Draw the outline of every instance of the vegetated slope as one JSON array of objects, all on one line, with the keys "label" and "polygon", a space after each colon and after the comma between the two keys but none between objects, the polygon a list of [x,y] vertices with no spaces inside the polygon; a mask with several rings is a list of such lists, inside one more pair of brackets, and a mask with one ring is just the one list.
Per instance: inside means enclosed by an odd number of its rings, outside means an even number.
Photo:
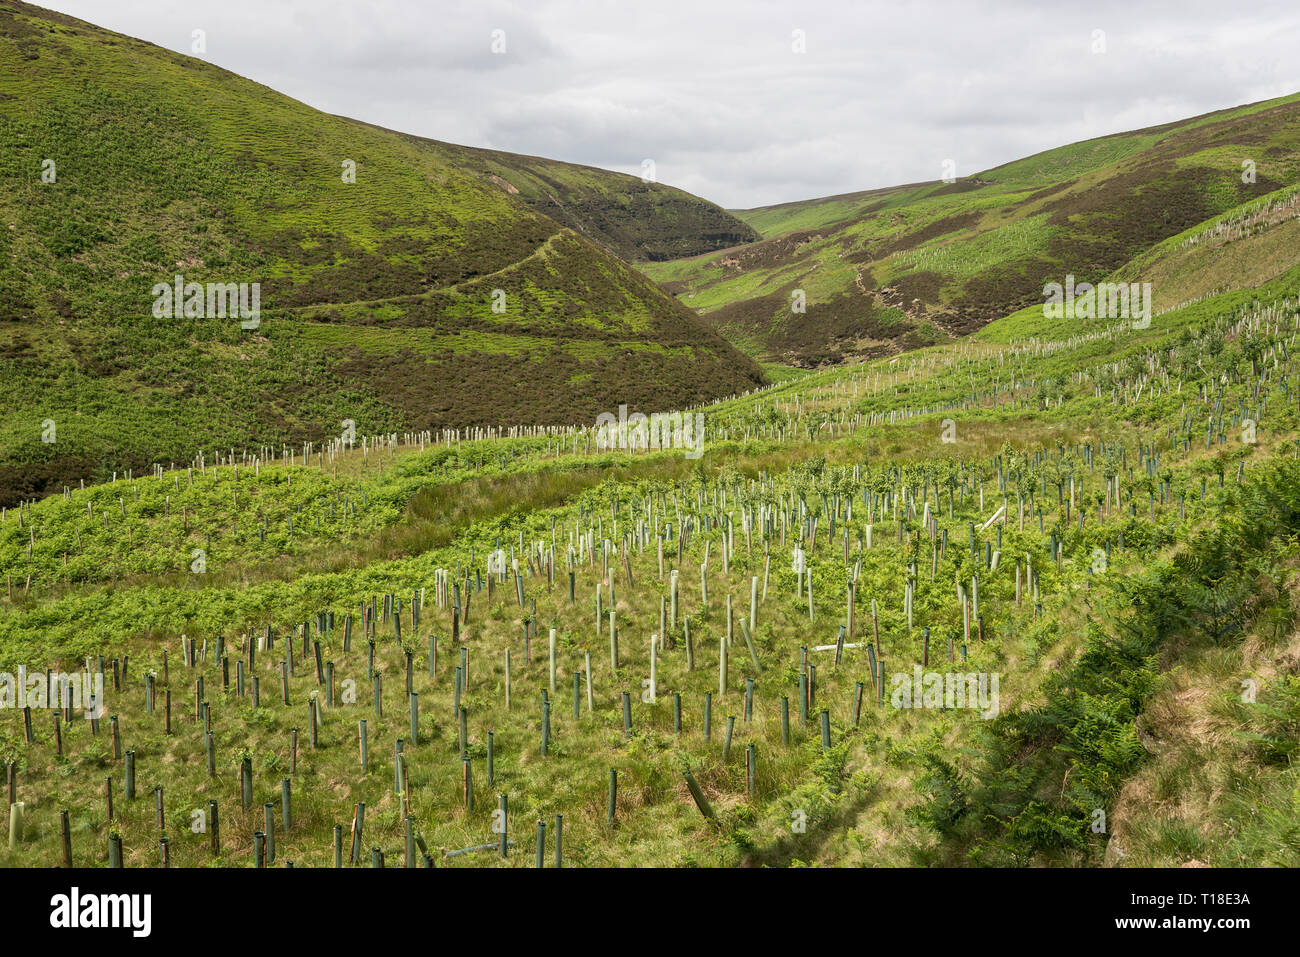
[{"label": "vegetated slope", "polygon": [[[1110,284],[1149,284],[1153,318],[1182,306],[1230,292],[1263,286],[1300,266],[1300,187],[1287,187],[1241,205],[1167,239],[1119,267],[1104,279]],[[1068,334],[1091,334],[1125,318],[1067,319],[1049,317],[1041,304],[1034,304],[993,322],[973,335],[980,340],[1004,343],[1036,337],[1052,340]]]},{"label": "vegetated slope", "polygon": [[800,230],[816,229],[828,226],[847,223],[887,197],[910,193],[930,184],[924,183],[913,183],[812,199],[795,201],[752,209],[732,211],[739,219],[756,229],[764,239]]},{"label": "vegetated slope", "polygon": [[[1148,129],[1096,139],[1058,148],[946,184],[942,182],[877,190],[736,213],[763,233],[764,241],[719,253],[644,267],[647,273],[707,318],[730,339],[754,355],[805,365],[897,352],[971,332],[998,317],[1043,300],[1043,285],[1072,275],[1080,282],[1096,282],[1151,247],[1212,217],[1300,181],[1300,96],[1290,96]],[[799,289],[806,295],[806,313],[792,312],[792,296]]]},{"label": "vegetated slope", "polygon": [[1166,240],[1118,269],[1108,279],[1113,282],[1150,283],[1154,307],[1157,312],[1220,292],[1260,285],[1282,274],[1300,262],[1300,187],[1290,186],[1250,202]]},{"label": "vegetated slope", "polygon": [[[81,719],[57,723],[34,707],[30,736],[20,708],[0,708],[0,725],[29,827],[0,865],[47,867],[62,859],[60,812],[68,813],[74,866],[101,866],[115,840],[128,867],[156,864],[160,829],[151,789],[167,796],[164,830],[174,866],[250,866],[262,808],[292,776],[293,827],[274,826],[275,865],[332,866],[334,830],[357,820],[358,867],[371,847],[400,862],[411,828],[442,866],[532,866],[537,822],[563,821],[565,865],[1299,864],[1300,676],[1296,560],[1300,547],[1300,410],[1297,405],[1300,266],[1258,265],[1259,283],[1223,259],[1249,243],[1266,253],[1288,224],[1284,195],[1264,211],[1236,210],[1115,271],[1185,281],[1190,255],[1229,292],[1166,291],[1178,307],[1150,323],[1046,321],[1038,307],[996,321],[973,337],[908,354],[794,377],[771,390],[709,405],[705,454],[588,452],[567,435],[440,443],[290,462],[245,457],[75,489],[0,515],[0,669],[78,668],[104,655],[108,707],[134,760],[135,800],[117,794],[113,822],[104,816],[104,778],[125,779],[108,734]],[[918,667],[932,675],[1001,678],[995,710],[898,697]],[[568,574],[578,596],[617,593],[617,642],[593,642],[591,602],[569,600]],[[509,854],[444,852],[491,845],[497,794],[509,796]],[[160,697],[193,694],[202,676],[208,723],[178,705],[167,730]],[[195,834],[191,813],[216,801],[223,826]],[[299,307],[325,330],[338,303]],[[359,718],[367,720],[368,759],[358,755]],[[255,796],[244,808],[240,780],[246,766]],[[202,649],[189,665],[182,639]],[[555,629],[554,658],[540,644]]]},{"label": "vegetated slope", "polygon": [[[623,261],[435,150],[395,134],[322,113],[212,65],[12,0],[0,2],[0,375],[0,501],[13,500],[158,459],[188,459],[198,447],[272,444],[339,435],[344,419],[371,431],[456,425],[585,422],[623,402],[644,412],[687,405],[761,384],[761,370]],[[257,328],[210,315],[155,319],[155,286],[179,274],[189,283],[260,283],[261,319]]]},{"label": "vegetated slope", "polygon": [[631,261],[661,261],[697,255],[759,240],[759,232],[721,207],[679,189],[620,173],[542,158],[413,138],[418,144],[435,152],[453,165],[484,177],[531,207]]},{"label": "vegetated slope", "polygon": [[[275,830],[276,855],[299,866],[332,866],[333,833],[367,805],[356,845],[401,860],[411,826],[441,866],[530,867],[537,849],[532,822],[562,819],[565,866],[1238,864],[1297,865],[1297,540],[1300,530],[1297,267],[1261,285],[1203,298],[1137,329],[1124,322],[1003,344],[984,337],[797,377],[772,389],[708,406],[705,454],[594,452],[568,435],[450,442],[251,465],[247,456],[75,490],[0,514],[0,669],[106,660],[109,713],[117,715],[139,796],[161,787],[174,812],[164,820],[173,866],[251,866],[264,794],[276,800],[292,762],[293,827]],[[123,772],[107,737],[79,719],[59,724],[0,708],[29,828],[23,843],[0,849],[3,866],[48,866],[61,856],[59,813],[69,813],[74,865],[103,865],[110,840],[120,839],[128,867],[157,862],[158,818],[150,800],[117,800],[112,823],[103,814],[103,778]],[[934,677],[957,681],[999,678],[997,699],[976,704],[932,695]],[[159,692],[190,695],[202,676],[211,722],[160,713]],[[617,641],[593,634],[592,603],[568,598],[617,592]],[[490,849],[497,794],[507,794],[514,845],[503,859]],[[218,802],[222,829],[194,834],[190,810]],[[910,697],[915,668],[927,673],[925,698]],[[252,775],[253,801],[242,805],[241,767]],[[1258,702],[1241,700],[1245,678],[1257,682]],[[366,719],[367,760],[358,755],[359,719]]]}]

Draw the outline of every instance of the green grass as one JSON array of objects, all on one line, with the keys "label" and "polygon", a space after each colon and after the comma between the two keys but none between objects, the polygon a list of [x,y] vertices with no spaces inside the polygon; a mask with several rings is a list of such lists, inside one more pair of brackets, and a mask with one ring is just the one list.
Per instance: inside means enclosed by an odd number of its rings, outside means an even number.
[{"label": "green grass", "polygon": [[[739,249],[646,266],[645,272],[681,301],[697,309],[738,346],[761,359],[808,366],[917,347],[950,335],[964,335],[1019,309],[1042,302],[1042,285],[1073,273],[1080,281],[1097,281],[1189,229],[1300,181],[1300,96],[1290,96],[1158,127],[1062,146],[954,182],[913,185],[740,211],[736,214],[763,233],[763,241]],[[784,290],[804,288],[810,305],[833,317],[832,321],[794,322],[782,313]],[[885,330],[870,319],[873,308],[903,305],[909,318]],[[1242,159],[1256,161],[1256,181],[1242,183]],[[1190,273],[1166,284],[1179,289],[1192,285]],[[1269,275],[1247,271],[1247,285],[1273,278]],[[1283,260],[1290,245],[1281,241],[1272,260]],[[1162,308],[1186,301],[1161,299]]]},{"label": "green grass", "polygon": [[629,262],[657,262],[708,253],[715,250],[756,240],[759,235],[739,218],[713,204],[675,188],[632,176],[540,158],[461,146],[420,139],[419,145],[458,167],[472,171],[503,188],[515,189],[517,197],[535,210],[605,246]]},{"label": "green grass", "polygon": [[[1134,744],[1140,715],[1161,707],[1154,651],[1194,664],[1179,648],[1200,633],[1228,652],[1292,627],[1267,581],[1289,582],[1290,501],[1300,417],[1282,395],[1296,375],[1290,355],[1263,380],[1250,360],[1294,334],[1294,317],[1277,326],[1252,310],[1292,291],[1291,279],[1172,312],[1150,328],[1009,345],[985,337],[817,373],[768,369],[772,389],[708,407],[709,448],[697,463],[676,452],[595,454],[582,434],[403,446],[288,463],[228,464],[129,478],[46,499],[1,519],[0,667],[130,655],[128,679],[107,701],[137,762],[137,800],[125,801],[106,729],[65,721],[57,756],[50,715],[38,711],[31,744],[15,711],[0,726],[28,813],[28,836],[5,864],[49,864],[59,856],[57,810],[70,809],[77,863],[102,864],[110,831],[102,806],[103,778],[115,779],[116,823],[132,867],[157,857],[152,787],[164,787],[173,865],[249,865],[262,802],[278,800],[280,780],[293,778],[295,827],[277,836],[277,862],[330,866],[334,825],[348,830],[355,802],[367,803],[365,844],[401,860],[403,800],[393,789],[393,739],[403,736],[415,827],[434,851],[490,843],[495,794],[508,793],[515,847],[506,862],[489,853],[439,859],[443,866],[528,866],[536,820],[564,814],[568,865],[1098,864],[1110,838],[1087,830],[1092,806],[1107,807],[1127,861],[1293,864],[1285,765],[1260,757],[1254,782],[1233,807],[1211,804],[1176,822],[1144,823],[1128,790],[1150,772],[1171,801],[1194,793],[1189,759],[1165,771]],[[845,575],[861,568],[854,637],[870,636],[873,599],[887,673],[907,673],[925,654],[921,625],[931,628],[930,669],[1000,672],[1003,717],[990,723],[963,712],[876,707],[863,649],[817,653],[816,703],[806,729],[797,710],[801,648],[830,643],[845,620]],[[276,645],[256,655],[262,707],[224,686],[212,653],[219,636],[230,650],[271,627]],[[610,562],[617,599],[620,663],[610,667],[606,620],[597,625],[593,596],[605,576],[602,553],[567,552],[587,532],[621,546]],[[383,675],[383,717],[375,714],[359,609],[373,595],[403,599],[401,641],[389,620],[379,622],[375,660]],[[1248,753],[1263,755],[1290,698],[1266,676],[1265,712],[1222,712]],[[311,641],[335,668],[336,693],[353,680],[357,700],[323,710],[317,749],[308,744],[306,701],[317,687]],[[726,693],[717,690],[727,595],[736,618],[747,616],[750,577],[760,579],[755,668],[735,623]],[[476,785],[474,811],[464,809],[452,674],[462,645],[468,649],[467,746]],[[679,619],[657,657],[657,701],[641,700],[671,569],[679,569]],[[819,517],[816,541],[803,540],[813,574],[814,616],[795,587],[790,558],[803,508]],[[433,589],[441,570],[475,591],[457,643]],[[161,670],[166,648],[173,706],[171,735],[144,708],[143,674]],[[519,608],[512,576],[477,590],[487,555],[499,546],[518,559],[528,606]],[[216,775],[209,777],[192,705],[202,675],[216,731]],[[549,629],[556,628],[558,670],[547,756],[540,746]],[[953,585],[978,576],[982,635],[965,636]],[[214,799],[224,821],[217,857],[187,823]],[[1210,820],[1250,808],[1256,823],[1232,842],[1205,839]],[[1132,623],[1149,626],[1130,675],[1107,655]],[[572,715],[572,679],[590,651],[594,707]],[[402,684],[408,650],[420,709],[419,742],[411,743]],[[1243,403],[1267,402],[1256,446],[1239,442]],[[1227,568],[1235,584],[1215,603],[1182,584],[1220,575]],[[254,762],[254,808],[240,811],[238,767],[245,754]],[[693,528],[678,560],[676,535],[666,537],[661,578],[656,533],[682,518]],[[684,787],[684,766],[700,781],[718,822],[704,820]],[[280,703],[278,664],[292,640],[296,664],[287,706]],[[209,659],[190,670],[179,652],[181,635],[207,642]],[[619,773],[618,824],[605,822],[609,769]],[[917,563],[913,628],[903,612],[903,582]],[[367,719],[371,764],[359,768],[355,722]],[[1082,750],[1077,767],[1050,746],[1064,733]],[[781,740],[780,698],[794,705],[791,743]],[[740,515],[766,508],[771,522],[744,534]],[[1240,545],[1219,549],[1212,535],[1253,528]],[[828,709],[833,747],[823,754],[816,716]],[[744,759],[756,747],[757,791],[748,795]],[[743,721],[745,678],[755,678],[754,719]],[[486,732],[493,731],[496,781],[486,784]],[[632,695],[633,734],[623,735],[620,695]],[[737,522],[726,572],[721,521]],[[920,518],[923,499],[942,533],[932,541]],[[712,736],[702,735],[704,692],[712,692]],[[410,601],[426,589],[419,629],[412,629]],[[722,757],[727,715],[738,717],[729,756]],[[682,695],[683,731],[674,732],[672,693]],[[429,636],[438,640],[438,676],[429,677]],[[297,768],[288,771],[290,729],[298,728]],[[981,528],[1005,498],[1009,521]],[[505,650],[511,651],[511,703],[505,706]],[[1235,686],[1234,664],[1205,666]],[[1129,617],[1137,596],[1161,612]],[[698,584],[708,543],[708,606]],[[555,548],[554,577],[533,560]],[[353,614],[351,650],[343,650],[344,617]],[[206,551],[205,571],[192,571],[193,549]],[[333,613],[334,627],[317,632],[317,613]],[[1097,549],[1110,549],[1108,569],[1096,572]],[[985,545],[999,552],[999,570],[987,568]],[[958,441],[939,440],[950,417]],[[685,659],[689,619],[695,668]],[[855,725],[857,683],[867,690]]]},{"label": "green grass", "polygon": [[[1288,257],[1289,221],[1261,221],[1230,189],[1189,190],[1169,169],[1127,199],[1148,211],[1168,202],[1168,236],[1107,234],[1101,207],[1063,224],[1028,191],[1072,177],[1079,194],[1103,193],[1179,130],[1221,132],[1266,119],[1285,138],[1290,101],[1071,147],[989,172],[992,187],[933,185],[746,213],[763,230],[883,206],[797,249],[788,234],[725,253],[743,267],[700,293],[727,311],[727,328],[757,354],[771,341],[804,365],[766,361],[760,369],[661,299],[633,269],[553,225],[494,185],[460,179],[450,205],[415,199],[461,175],[436,146],[324,117],[188,60],[0,3],[0,53],[27,99],[0,101],[0,133],[16,143],[39,130],[124,172],[71,164],[76,199],[21,191],[6,209],[28,266],[1,272],[11,303],[43,289],[37,318],[0,322],[1,436],[11,486],[32,501],[0,510],[0,671],[70,669],[104,657],[121,748],[135,752],[135,798],[106,720],[0,707],[0,748],[26,809],[24,840],[0,864],[51,867],[61,862],[60,811],[68,811],[74,864],[100,867],[119,836],[127,866],[153,866],[166,833],[173,866],[252,866],[253,834],[276,803],[276,865],[332,866],[334,831],[366,805],[361,855],[402,862],[406,812],[441,867],[532,866],[536,823],[562,817],[568,866],[1296,865],[1296,558],[1300,554],[1299,267]],[[941,312],[914,315],[902,289],[878,301],[836,292],[872,264],[843,257],[906,239],[892,258],[940,274],[927,305],[1071,238],[1094,252],[1141,246],[1113,275],[1158,278],[1171,308],[1140,328],[1046,320],[1038,304],[953,342]],[[312,150],[362,130],[363,173],[392,162],[395,185],[376,184],[327,231],[329,203],[278,126],[271,152],[149,145],[170,101],[130,89],[146,83],[224,91],[197,129],[258,137],[234,105],[253,101],[290,130],[312,118]],[[275,307],[262,336],[216,321],[127,320],[111,312],[134,279],[103,272],[201,249],[277,277]],[[704,416],[697,459],[680,450],[600,450],[589,420],[537,433],[421,432],[412,424],[566,422],[573,410],[678,405]],[[929,672],[998,674],[999,715],[895,705],[893,676]],[[782,295],[799,281],[811,307],[797,320],[772,300],[748,313],[724,285]],[[509,857],[444,852],[490,843],[497,795],[508,794]],[[121,84],[62,83],[67,53],[119,71]],[[807,369],[841,347],[810,349],[813,336],[852,344],[866,361]],[[194,832],[194,811],[220,804],[221,838]],[[89,105],[122,128],[76,136]],[[536,168],[579,192],[589,180],[576,167]],[[198,681],[212,721],[215,767],[209,771]],[[293,785],[293,828],[278,820],[282,781]],[[454,231],[463,260],[426,259]],[[320,445],[355,420],[356,448]],[[241,808],[240,765],[252,764],[252,807]],[[174,162],[178,191],[143,184]],[[682,262],[649,266],[652,275],[687,282]],[[379,608],[372,666],[363,609]],[[700,783],[713,818],[690,798],[684,771]],[[607,784],[618,773],[616,821],[608,822]],[[510,309],[492,312],[492,288],[506,288]],[[358,757],[358,721],[366,720],[369,760]],[[454,675],[464,653],[470,680],[458,696]],[[616,611],[617,661],[611,661],[608,610]],[[156,677],[156,708],[146,710],[146,674]]]},{"label": "green grass", "polygon": [[[540,425],[587,421],[624,400],[648,411],[748,390],[762,382],[760,370],[614,254],[545,214],[534,193],[513,195],[484,175],[483,162],[508,163],[511,157],[425,141],[319,112],[215,66],[8,0],[0,5],[0,62],[13,93],[0,100],[0,172],[10,186],[0,200],[0,375],[0,503],[7,504],[162,459],[188,460],[198,451],[195,435],[210,448],[299,442],[334,435],[346,418],[371,431],[514,423],[535,415]],[[585,203],[606,218],[598,240],[682,253],[703,234],[748,230],[716,207],[676,190],[601,171],[514,157],[540,184],[557,175],[580,218]],[[189,282],[260,283],[262,323],[253,331],[230,319],[153,319],[154,286],[179,273]],[[42,444],[40,422],[58,422],[60,441]],[[45,158],[55,161],[55,182],[40,178]],[[344,162],[356,163],[355,183],[344,180]]]}]

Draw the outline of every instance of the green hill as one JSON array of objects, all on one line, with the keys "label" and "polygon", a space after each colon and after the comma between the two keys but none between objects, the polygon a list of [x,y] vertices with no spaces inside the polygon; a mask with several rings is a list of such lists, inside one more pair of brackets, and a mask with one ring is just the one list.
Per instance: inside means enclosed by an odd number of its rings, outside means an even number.
[{"label": "green hill", "polygon": [[[486,158],[325,114],[214,66],[29,5],[0,1],[0,173],[6,185],[0,204],[0,495],[5,502],[162,458],[188,459],[198,448],[289,443],[338,435],[346,419],[369,431],[489,424],[589,422],[623,402],[646,413],[743,391],[763,382],[761,370],[623,261],[484,177]],[[180,275],[189,283],[259,284],[258,327],[211,315],[218,303],[181,318],[155,318],[156,287]],[[630,190],[685,223],[692,215],[727,232],[727,221],[675,190]],[[653,249],[671,245],[662,228],[617,230],[617,212],[608,210],[596,239]],[[624,176],[571,173],[569,195],[624,190]]]},{"label": "green hill", "polygon": [[1245,204],[1165,240],[1118,269],[1109,279],[1118,282],[1150,282],[1156,311],[1173,308],[1181,303],[1226,291],[1260,285],[1286,272],[1300,262],[1300,189],[1292,185]]},{"label": "green hill", "polygon": [[698,255],[759,240],[757,230],[716,205],[673,187],[644,182],[641,178],[548,159],[418,139],[418,143],[444,157],[451,164],[484,177],[537,210],[632,262],[661,261]]},{"label": "green hill", "polygon": [[[1104,279],[1108,282],[1122,284],[1149,284],[1153,318],[1188,305],[1236,291],[1266,286],[1300,266],[1300,188],[1292,185],[1243,204],[1165,240],[1116,269]],[[1037,337],[1051,339],[1062,334],[1062,320],[1047,317],[1041,304],[1033,305],[994,321],[973,335],[978,339],[1003,343]],[[1109,324],[1109,320],[1095,320],[1094,331]],[[1084,331],[1077,324],[1072,331]]]},{"label": "green hill", "polygon": [[[59,155],[57,183],[17,183],[3,210],[2,440],[11,481],[35,488],[80,458],[90,475],[126,460],[138,471],[0,509],[0,741],[16,828],[0,846],[0,867],[298,867],[1206,867],[1300,867],[1300,298],[1296,186],[1283,186],[1291,100],[1154,133],[1146,146],[1113,138],[1005,167],[961,192],[908,187],[744,213],[766,239],[712,258],[746,265],[696,298],[750,294],[826,235],[879,223],[881,202],[916,220],[986,192],[985,217],[1049,216],[1041,202],[1067,197],[1091,278],[1153,283],[1152,322],[1048,319],[1039,303],[1021,305],[960,339],[816,370],[772,368],[772,387],[702,404],[703,453],[600,448],[591,421],[569,432],[481,437],[372,434],[408,419],[547,408],[546,367],[593,401],[646,388],[720,394],[739,359],[623,262],[427,144],[319,114],[200,63],[0,0],[0,67],[16,79],[0,104],[6,182]],[[1225,161],[1248,141],[1251,116],[1263,117],[1251,148],[1281,164],[1248,198],[1195,188],[1176,170],[1117,183],[1119,166],[1173,138],[1222,137]],[[180,269],[206,280],[264,277],[266,315],[253,330],[232,319],[155,319],[152,280]],[[1012,222],[972,234],[935,228],[925,262],[970,277],[1038,255],[1030,228]],[[258,428],[309,438],[340,414],[357,418],[356,448],[229,447]],[[1102,215],[1122,186],[1137,209],[1167,208],[1154,240]],[[45,696],[82,672],[103,678],[99,709]],[[1021,208],[1004,202],[1040,174],[1072,183]],[[338,155],[358,160],[357,184],[335,183]],[[696,259],[648,266],[689,282]],[[168,467],[185,442],[221,451]],[[1215,210],[1174,230],[1198,203]],[[46,408],[58,439],[42,444]],[[484,304],[505,289],[506,313]]]},{"label": "green hill", "polygon": [[[1297,866],[1300,856],[1295,814],[1300,678],[1296,561],[1300,531],[1297,268],[1169,311],[1148,326],[1028,327],[1013,315],[960,342],[793,377],[770,390],[709,405],[705,454],[694,463],[677,452],[586,452],[586,443],[540,435],[285,460],[249,454],[73,490],[0,514],[0,671],[35,662],[68,670],[102,667],[115,728],[0,708],[0,736],[25,815],[24,838],[0,848],[0,865],[48,868],[63,859],[59,815],[68,814],[72,863],[102,867],[119,846],[125,867],[156,866],[163,833],[173,866],[255,867],[256,831],[274,833],[274,866],[367,866],[374,848],[393,866],[426,851],[438,867],[522,867],[553,854],[562,815],[564,866]],[[495,853],[498,795],[508,797],[508,854]],[[193,812],[217,805],[222,827],[195,833]],[[976,690],[973,699],[931,695],[935,680]],[[113,782],[114,819],[104,815],[104,780]],[[915,672],[924,672],[928,697],[911,697]],[[135,798],[123,793],[129,752]]]},{"label": "green hill", "polygon": [[[1300,96],[1291,96],[1161,126],[1064,146],[949,183],[938,182],[878,190],[736,212],[765,236],[762,242],[718,253],[645,266],[645,271],[745,350],[762,358],[809,366],[919,347],[971,332],[998,317],[1043,300],[1042,285],[1074,275],[1079,282],[1095,282],[1165,240],[1233,208],[1300,181]],[[807,311],[792,312],[792,295],[802,289]],[[1253,183],[1248,178],[1245,161],[1253,162]]]}]

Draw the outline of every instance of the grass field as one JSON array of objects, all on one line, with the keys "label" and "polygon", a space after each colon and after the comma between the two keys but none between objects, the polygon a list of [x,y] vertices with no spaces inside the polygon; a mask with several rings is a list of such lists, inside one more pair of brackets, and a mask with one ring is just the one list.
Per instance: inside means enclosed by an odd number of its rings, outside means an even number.
[{"label": "grass field", "polygon": [[[209,66],[7,0],[0,0],[0,60],[20,96],[0,99],[0,164],[22,184],[0,205],[0,397],[0,755],[11,808],[2,866],[359,867],[1300,866],[1300,715],[1300,263],[1295,252],[1295,98],[1050,151],[970,178],[725,214],[713,206],[542,159],[473,153],[323,115]],[[267,323],[253,334],[221,318],[156,319],[147,311],[153,280],[181,268],[199,278],[264,277]],[[1027,296],[1044,268],[1154,286],[1151,321],[1052,318]],[[1251,188],[1218,168],[1249,138],[1270,148]],[[580,224],[549,219],[543,196],[554,187],[573,197]],[[61,156],[57,184],[29,176],[47,151]],[[794,325],[777,314],[798,287],[809,305]],[[339,154],[359,158],[356,184],[334,180]],[[616,443],[594,418],[604,411],[633,429]],[[689,312],[693,301],[734,345]]]},{"label": "grass field", "polygon": [[[536,823],[562,817],[566,865],[956,864],[1184,863],[1295,863],[1300,847],[1284,806],[1294,785],[1293,557],[1298,526],[1296,446],[1294,270],[1276,282],[1167,313],[1146,330],[1106,329],[1064,340],[973,341],[787,380],[756,396],[708,407],[708,450],[695,462],[678,452],[589,451],[587,432],[476,440],[410,436],[301,455],[247,455],[70,491],[4,514],[0,554],[7,581],[0,635],[6,669],[104,665],[122,753],[132,750],[136,797],[128,800],[110,725],[35,709],[30,743],[20,709],[6,713],[2,736],[26,816],[23,844],[5,863],[55,863],[61,854],[58,810],[68,808],[75,861],[102,863],[116,834],[128,865],[154,865],[165,833],[172,865],[248,865],[271,802],[277,864],[332,866],[337,826],[348,862],[356,805],[366,804],[359,864],[379,847],[390,864],[405,859],[406,817],[438,866],[535,865]],[[894,679],[918,666],[937,673],[1000,675],[998,713],[896,706]],[[1200,784],[1207,744],[1181,725],[1187,706],[1215,729],[1214,779]],[[1216,827],[1232,809],[1210,795],[1231,779],[1237,804],[1260,808],[1246,823]],[[507,794],[510,851],[448,852],[497,843],[492,813]],[[219,841],[192,828],[212,800],[219,807]],[[796,546],[811,573],[812,603],[792,570]],[[284,829],[280,789],[290,780],[292,825]],[[253,796],[244,811],[240,768],[249,761]],[[1239,701],[1247,677],[1261,686],[1256,705]],[[214,748],[209,768],[198,681]],[[457,695],[455,670],[467,658],[470,679]],[[708,818],[691,797],[686,771],[702,792]],[[614,819],[608,813],[610,771],[618,777]],[[359,759],[359,721],[366,720],[367,764]],[[1096,808],[1111,822],[1105,834],[1091,831]]]}]

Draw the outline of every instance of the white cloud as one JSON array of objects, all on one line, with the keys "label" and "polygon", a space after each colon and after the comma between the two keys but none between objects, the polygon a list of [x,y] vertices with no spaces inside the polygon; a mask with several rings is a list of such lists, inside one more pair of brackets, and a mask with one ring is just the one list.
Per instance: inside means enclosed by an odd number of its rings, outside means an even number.
[{"label": "white cloud", "polygon": [[[208,30],[208,59],[319,108],[419,135],[637,172],[643,159],[654,158],[659,178],[734,209],[936,178],[943,160],[952,157],[963,175],[1062,144],[1300,90],[1300,72],[1290,55],[1300,44],[1300,17],[1291,0],[1264,0],[1245,5],[1193,0],[1155,10],[1124,0],[1095,0],[1082,12],[1062,12],[1024,1],[983,8],[961,1],[863,3],[850,0],[611,3],[571,0],[345,0],[51,0],[49,7],[188,54],[191,29]],[[506,54],[491,53],[491,31],[505,30]],[[792,53],[792,30],[804,30],[806,53]],[[1106,53],[1092,53],[1093,30],[1105,30]]]}]

